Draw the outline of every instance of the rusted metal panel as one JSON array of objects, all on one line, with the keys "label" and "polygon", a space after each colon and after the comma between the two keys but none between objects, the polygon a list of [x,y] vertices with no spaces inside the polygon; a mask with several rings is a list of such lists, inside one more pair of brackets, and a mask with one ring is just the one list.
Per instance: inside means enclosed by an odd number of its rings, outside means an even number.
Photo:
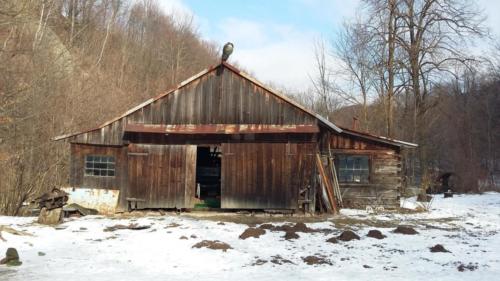
[{"label": "rusted metal panel", "polygon": [[120,190],[114,189],[83,188],[81,187],[64,187],[61,189],[69,194],[68,204],[75,203],[87,208],[90,208],[98,210],[100,214],[111,214],[115,213],[118,203],[120,192]]},{"label": "rusted metal panel", "polygon": [[140,208],[181,208],[192,207],[191,198],[186,198],[186,196],[194,196],[195,184],[193,171],[195,171],[196,159],[193,154],[196,156],[196,151],[194,146],[186,145],[160,145],[138,144],[130,144],[128,147],[128,188],[126,197],[130,197],[142,199],[146,201],[138,203]]},{"label": "rusted metal panel", "polygon": [[329,142],[330,142],[330,149],[343,149],[348,150],[346,149],[357,150],[382,150],[386,151],[388,150],[395,151],[399,151],[399,147],[394,145],[388,144],[387,143],[365,138],[358,136],[343,133],[339,134],[331,134]]},{"label": "rusted metal panel", "polygon": [[226,143],[222,147],[223,154],[222,163],[221,207],[228,209],[234,208],[241,209],[298,209],[298,194],[300,189],[310,187],[313,173],[315,144],[310,143]]},{"label": "rusted metal panel", "polygon": [[382,136],[379,136],[365,132],[363,132],[342,127],[341,126],[342,131],[341,135],[343,135],[348,138],[360,138],[365,141],[370,142],[375,142],[380,144],[381,143],[387,145],[399,147],[414,148],[418,147],[418,145],[414,143],[407,142],[386,137]]},{"label": "rusted metal panel", "polygon": [[234,124],[198,125],[173,125],[151,124],[126,124],[125,132],[144,133],[193,134],[247,134],[251,133],[255,134],[266,133],[316,133],[320,131],[317,125],[261,125],[257,124],[245,125]]}]

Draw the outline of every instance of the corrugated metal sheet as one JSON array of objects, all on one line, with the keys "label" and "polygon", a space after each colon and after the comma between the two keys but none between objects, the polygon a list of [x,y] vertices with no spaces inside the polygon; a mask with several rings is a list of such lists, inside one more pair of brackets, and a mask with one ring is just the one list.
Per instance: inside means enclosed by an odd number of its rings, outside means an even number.
[{"label": "corrugated metal sheet", "polygon": [[87,208],[90,208],[98,210],[100,214],[111,214],[115,213],[118,203],[120,192],[119,190],[110,189],[88,188],[84,188],[80,187],[76,188],[70,187],[64,187],[60,188],[69,194],[68,204],[75,203]]}]

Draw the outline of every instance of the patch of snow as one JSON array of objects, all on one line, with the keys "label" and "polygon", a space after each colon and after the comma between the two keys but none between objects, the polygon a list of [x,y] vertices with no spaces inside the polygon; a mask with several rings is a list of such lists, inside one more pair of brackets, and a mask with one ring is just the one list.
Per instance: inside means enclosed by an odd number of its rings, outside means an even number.
[{"label": "patch of snow", "polygon": [[[376,214],[369,214],[364,210],[342,209],[340,216],[313,223],[307,223],[308,227],[322,231],[308,233],[296,232],[300,237],[294,240],[284,240],[284,232],[267,231],[259,238],[238,239],[239,235],[249,226],[244,224],[212,221],[185,215],[173,215],[118,219],[100,216],[91,216],[67,220],[59,228],[37,225],[36,218],[16,217],[0,217],[0,224],[28,232],[35,236],[18,236],[3,232],[3,236],[8,242],[0,242],[0,257],[9,246],[18,249],[23,264],[19,267],[0,266],[0,280],[16,281],[21,280],[69,280],[73,281],[106,280],[254,280],[433,280],[496,280],[500,273],[500,193],[486,193],[481,195],[458,195],[445,199],[437,194],[430,204],[430,212],[408,213],[385,212]],[[225,251],[191,247],[202,240],[218,240],[229,244],[233,248]],[[337,236],[345,229],[353,229],[362,239],[334,244],[325,242],[329,238]],[[152,226],[144,230],[118,230],[111,232],[103,231],[107,227],[119,224],[128,225],[132,223]],[[397,225],[410,225],[418,231],[418,235],[405,235],[392,232]],[[317,256],[327,260],[332,264],[308,265],[301,259],[308,256]],[[387,238],[381,240],[365,237],[370,229],[379,229]],[[431,253],[429,248],[440,243],[452,253]],[[459,272],[457,266],[471,263],[478,269]],[[270,262],[278,256],[292,263],[277,264]],[[258,259],[268,261],[260,265],[254,265]],[[189,239],[178,239],[184,235]]]}]

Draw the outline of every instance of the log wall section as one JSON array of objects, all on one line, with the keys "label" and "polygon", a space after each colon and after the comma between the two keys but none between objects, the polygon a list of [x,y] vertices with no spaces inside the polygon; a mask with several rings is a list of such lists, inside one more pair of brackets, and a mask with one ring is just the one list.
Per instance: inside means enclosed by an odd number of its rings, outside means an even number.
[{"label": "log wall section", "polygon": [[330,136],[330,147],[332,154],[337,155],[341,154],[350,155],[365,155],[369,157],[370,173],[368,183],[339,183],[343,199],[344,207],[359,208],[364,208],[367,206],[383,206],[386,208],[395,208],[399,207],[399,197],[402,183],[401,178],[401,158],[400,151],[398,147],[375,142],[350,135],[337,134]]}]

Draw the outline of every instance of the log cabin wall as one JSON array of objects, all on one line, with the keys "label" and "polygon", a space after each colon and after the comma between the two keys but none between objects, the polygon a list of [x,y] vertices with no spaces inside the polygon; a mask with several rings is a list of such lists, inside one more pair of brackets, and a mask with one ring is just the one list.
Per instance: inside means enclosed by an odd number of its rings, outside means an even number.
[{"label": "log cabin wall", "polygon": [[369,173],[367,182],[355,182],[343,181],[339,176],[339,183],[341,190],[345,207],[358,208],[364,208],[367,206],[382,206],[386,208],[395,208],[399,207],[399,197],[402,183],[401,176],[401,156],[399,147],[365,139],[359,137],[341,133],[330,135],[330,149],[336,160],[337,175],[339,175],[340,169],[338,159],[348,156],[359,156],[368,158]]}]

